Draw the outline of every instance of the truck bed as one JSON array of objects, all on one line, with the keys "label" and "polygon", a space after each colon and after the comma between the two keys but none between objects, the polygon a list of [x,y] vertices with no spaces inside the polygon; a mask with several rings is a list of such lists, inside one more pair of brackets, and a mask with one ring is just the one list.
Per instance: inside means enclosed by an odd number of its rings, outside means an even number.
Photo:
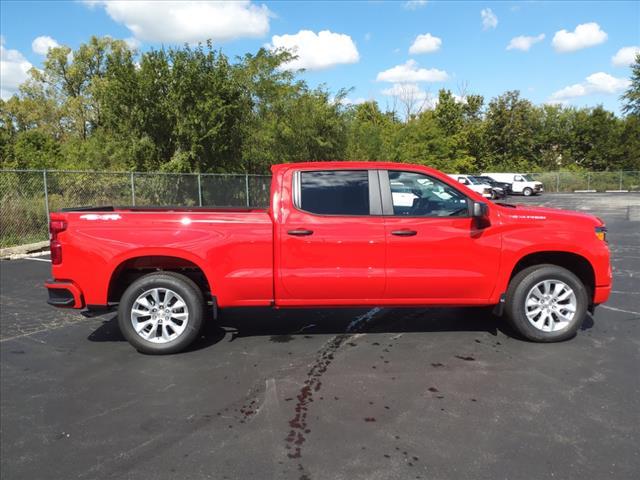
[{"label": "truck bed", "polygon": [[221,305],[247,306],[270,305],[273,300],[273,223],[268,210],[251,208],[170,207],[124,207],[100,207],[67,209],[51,215],[51,221],[65,221],[65,229],[57,235],[64,246],[62,263],[52,266],[54,279],[72,279],[82,292],[84,305],[103,305],[117,300],[118,291],[117,282],[120,275],[155,270],[168,264],[202,272],[204,278],[221,280],[216,287],[217,302]]}]

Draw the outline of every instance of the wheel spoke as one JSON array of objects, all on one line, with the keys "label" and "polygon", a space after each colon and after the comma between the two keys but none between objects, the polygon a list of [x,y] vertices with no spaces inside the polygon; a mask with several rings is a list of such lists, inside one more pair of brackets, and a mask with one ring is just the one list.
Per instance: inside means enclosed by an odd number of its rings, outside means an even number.
[{"label": "wheel spoke", "polygon": [[537,307],[539,304],[540,303],[538,299],[533,297],[534,296],[530,296],[527,301],[526,306],[529,307]]},{"label": "wheel spoke", "polygon": [[527,314],[530,319],[534,319],[536,316],[542,312],[542,309],[538,307],[536,309],[528,311]]},{"label": "wheel spoke", "polygon": [[138,324],[134,326],[136,332],[140,334],[147,326],[152,325],[156,322],[150,319],[148,320],[139,322]]},{"label": "wheel spoke", "polygon": [[167,324],[163,324],[160,328],[161,328],[161,336],[163,340],[168,341],[171,339],[171,335],[168,330],[168,326]]},{"label": "wheel spoke", "polygon": [[185,326],[184,322],[180,323],[179,323],[174,319],[172,317],[169,324],[176,333],[180,332],[183,328]]},{"label": "wheel spoke", "polygon": [[169,307],[173,310],[181,309],[185,307],[186,305],[183,301],[179,300],[177,300],[174,304]]},{"label": "wheel spoke", "polygon": [[141,296],[141,297],[138,298],[135,303],[141,306],[150,310],[152,307],[150,303],[146,297]]},{"label": "wheel spoke", "polygon": [[154,302],[154,306],[158,306],[160,304],[159,295],[158,289],[154,289],[150,291],[150,294]]},{"label": "wheel spoke", "polygon": [[157,329],[155,322],[154,322],[149,330],[144,330],[144,329],[138,332],[139,335],[143,338],[147,340],[150,340],[156,335]]},{"label": "wheel spoke", "polygon": [[176,298],[174,294],[171,290],[165,290],[165,294],[163,302],[164,305],[167,306],[169,305],[171,300],[175,298]]}]

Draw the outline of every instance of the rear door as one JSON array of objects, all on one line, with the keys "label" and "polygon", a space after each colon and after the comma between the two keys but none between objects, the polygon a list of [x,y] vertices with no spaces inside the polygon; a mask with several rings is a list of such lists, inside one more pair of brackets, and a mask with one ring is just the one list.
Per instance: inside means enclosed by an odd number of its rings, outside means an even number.
[{"label": "rear door", "polygon": [[[381,171],[381,189],[387,246],[387,278],[385,296],[388,301],[402,303],[436,303],[461,301],[470,303],[491,297],[496,282],[500,259],[501,239],[496,227],[479,225],[469,215],[469,199],[461,192],[438,179],[419,172],[403,171]],[[410,206],[397,201],[396,190],[411,190],[416,197]]]},{"label": "rear door", "polygon": [[320,304],[367,304],[369,299],[383,299],[385,280],[385,232],[384,219],[381,215],[381,203],[377,172],[365,170],[301,170],[293,173],[285,182],[291,181],[293,195],[291,208],[279,224],[279,277],[276,283],[276,297],[279,304]]}]

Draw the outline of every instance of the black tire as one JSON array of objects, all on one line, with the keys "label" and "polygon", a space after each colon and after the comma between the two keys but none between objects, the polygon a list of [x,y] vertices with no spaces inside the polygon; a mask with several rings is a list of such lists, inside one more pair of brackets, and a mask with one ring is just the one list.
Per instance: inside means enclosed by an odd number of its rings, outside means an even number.
[{"label": "black tire", "polygon": [[[173,272],[155,272],[143,276],[134,281],[126,290],[120,300],[118,311],[118,324],[122,333],[132,346],[142,353],[159,355],[177,353],[184,350],[197,338],[203,324],[204,310],[204,300],[202,292],[199,288],[189,277]],[[162,288],[169,289],[178,294],[184,301],[188,310],[187,326],[177,337],[165,343],[156,343],[146,340],[136,333],[131,320],[131,310],[137,298],[145,292],[155,288]]]},{"label": "black tire", "polygon": [[[547,264],[542,264],[526,268],[514,276],[509,285],[506,296],[505,307],[505,316],[516,332],[526,339],[531,341],[545,343],[564,341],[574,337],[581,325],[586,315],[589,303],[589,297],[587,289],[578,277],[568,270],[559,266]],[[576,297],[576,312],[568,325],[560,330],[549,332],[542,331],[530,323],[525,313],[525,304],[528,293],[537,284],[544,280],[560,280],[572,289]]]},{"label": "black tire", "polygon": [[500,198],[498,194],[495,190],[492,190],[491,193],[491,199],[494,200],[498,199]]},{"label": "black tire", "polygon": [[523,195],[529,197],[527,196],[531,196],[533,194],[533,190],[531,188],[527,187],[526,186],[523,190]]}]

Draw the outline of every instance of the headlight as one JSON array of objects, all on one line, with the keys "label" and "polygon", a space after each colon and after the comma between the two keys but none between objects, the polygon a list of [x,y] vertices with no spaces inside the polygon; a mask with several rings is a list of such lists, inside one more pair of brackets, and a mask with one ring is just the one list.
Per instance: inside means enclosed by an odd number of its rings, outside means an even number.
[{"label": "headlight", "polygon": [[599,226],[595,227],[595,233],[597,238],[602,241],[607,241],[606,234],[607,234],[607,230],[606,226],[602,225],[604,226]]}]

